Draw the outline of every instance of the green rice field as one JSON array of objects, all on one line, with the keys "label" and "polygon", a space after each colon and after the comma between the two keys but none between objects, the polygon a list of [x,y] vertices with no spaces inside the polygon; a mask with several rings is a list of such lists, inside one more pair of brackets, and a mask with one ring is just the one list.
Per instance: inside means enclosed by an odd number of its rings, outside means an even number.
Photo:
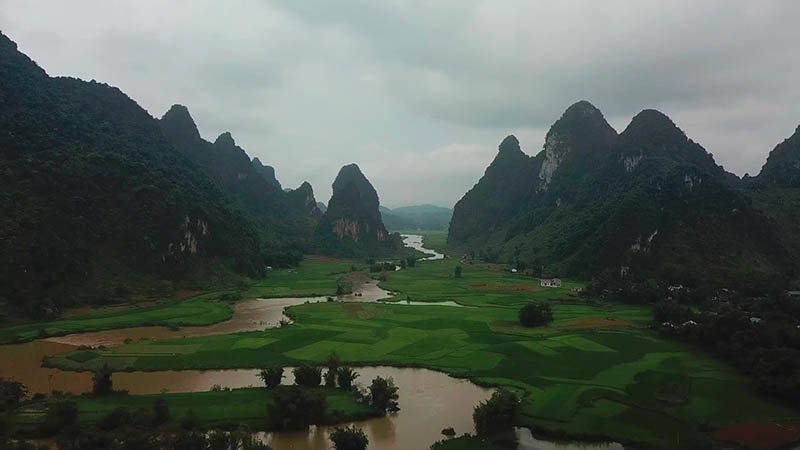
[{"label": "green rice field", "polygon": [[[711,432],[717,427],[746,422],[800,420],[799,412],[759,396],[748,382],[727,365],[694,348],[658,338],[649,328],[652,314],[647,307],[627,305],[589,305],[571,292],[581,284],[567,281],[560,289],[540,288],[536,279],[506,272],[488,265],[464,266],[462,279],[453,277],[454,260],[420,262],[416,268],[391,273],[382,286],[397,292],[396,303],[324,303],[295,306],[288,311],[296,322],[288,327],[238,334],[159,341],[148,341],[102,350],[84,350],[49,359],[46,364],[72,370],[92,370],[107,363],[116,370],[208,369],[320,363],[335,349],[342,360],[355,365],[420,366],[439,370],[487,385],[505,387],[516,391],[524,398],[519,424],[560,435],[589,438],[605,438],[665,448],[712,445]],[[519,306],[533,299],[551,302],[556,320],[546,328],[522,328],[516,323]],[[403,305],[405,299],[424,302],[454,301],[463,306]]]}]

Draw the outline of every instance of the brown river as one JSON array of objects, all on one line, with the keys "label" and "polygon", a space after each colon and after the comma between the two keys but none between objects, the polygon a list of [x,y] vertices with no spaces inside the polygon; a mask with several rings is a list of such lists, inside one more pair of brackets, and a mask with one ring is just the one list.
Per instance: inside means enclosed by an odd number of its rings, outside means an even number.
[{"label": "brown river", "polygon": [[[231,320],[208,326],[190,327],[173,330],[163,327],[141,327],[75,334],[18,344],[0,346],[0,377],[22,381],[32,394],[59,391],[77,394],[92,391],[91,373],[64,371],[41,367],[42,358],[69,352],[80,346],[117,346],[128,340],[194,337],[264,329],[277,326],[281,320],[289,320],[283,312],[287,306],[327,301],[327,297],[253,299],[236,302]],[[365,383],[377,376],[391,376],[399,389],[401,411],[385,417],[353,422],[369,436],[369,448],[375,450],[402,449],[426,449],[434,442],[443,438],[441,429],[452,426],[458,434],[474,432],[471,415],[473,407],[490,396],[492,391],[433,370],[386,367],[363,367],[356,370],[360,373],[359,382]],[[120,372],[113,375],[114,389],[126,390],[133,394],[150,394],[164,392],[191,392],[206,391],[215,386],[234,388],[262,385],[255,370],[236,370],[133,372]],[[263,433],[261,438],[276,450],[328,450],[327,427],[312,427],[308,431]],[[517,429],[518,450],[599,450],[622,449],[618,444],[559,443],[537,439],[526,429]],[[389,293],[370,281],[358,287],[357,294],[338,296],[337,301],[373,302],[389,297]],[[404,236],[407,245],[433,255],[430,259],[441,259],[443,255],[423,248],[421,236]],[[293,384],[291,372],[287,371],[284,383]],[[461,306],[448,301],[447,306]],[[419,303],[423,307],[432,303]]]}]

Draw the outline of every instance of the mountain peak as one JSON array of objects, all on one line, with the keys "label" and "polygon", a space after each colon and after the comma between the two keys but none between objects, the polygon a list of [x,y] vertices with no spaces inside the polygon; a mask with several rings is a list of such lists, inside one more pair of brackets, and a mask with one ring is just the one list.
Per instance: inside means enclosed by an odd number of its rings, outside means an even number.
[{"label": "mountain peak", "polygon": [[191,116],[187,107],[179,104],[173,104],[170,108],[162,117],[160,122],[166,133],[173,137],[180,139],[199,139],[200,135],[195,122]]},{"label": "mountain peak", "polygon": [[572,117],[576,118],[583,117],[589,117],[596,116],[603,117],[601,111],[593,105],[593,104],[586,100],[580,100],[567,108],[561,117]]},{"label": "mountain peak", "polygon": [[275,170],[272,166],[262,164],[262,163],[258,157],[254,157],[251,163],[255,171],[263,178],[271,184],[275,186],[279,189],[282,189],[280,182],[276,179]]},{"label": "mountain peak", "polygon": [[230,132],[226,131],[218,136],[214,143],[216,145],[220,145],[228,147],[233,147],[236,145],[234,140]]},{"label": "mountain peak", "polygon": [[508,152],[518,153],[516,152],[522,153],[518,139],[513,135],[509,135],[501,142],[498,148],[499,153],[510,153]]}]

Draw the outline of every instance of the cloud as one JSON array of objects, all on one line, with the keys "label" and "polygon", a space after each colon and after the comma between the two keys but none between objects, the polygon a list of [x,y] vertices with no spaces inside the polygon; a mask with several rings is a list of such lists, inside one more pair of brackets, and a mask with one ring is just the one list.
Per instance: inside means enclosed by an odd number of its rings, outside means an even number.
[{"label": "cloud", "polygon": [[641,108],[660,108],[731,171],[757,173],[771,148],[793,132],[800,120],[800,55],[795,48],[800,39],[800,3],[785,1],[591,1],[533,2],[518,0],[267,1],[247,0],[228,5],[208,0],[170,2],[142,1],[94,1],[76,2],[0,0],[0,27],[51,74],[101,80],[119,87],[157,117],[173,103],[187,104],[206,139],[228,130],[249,153],[275,166],[282,183],[291,187],[310,180],[319,199],[327,200],[333,178],[342,164],[358,162],[378,189],[383,202],[393,205],[428,202],[452,204],[479,179],[503,137],[514,132],[530,154],[540,150],[545,132],[567,106],[579,99],[590,99],[620,131]]}]

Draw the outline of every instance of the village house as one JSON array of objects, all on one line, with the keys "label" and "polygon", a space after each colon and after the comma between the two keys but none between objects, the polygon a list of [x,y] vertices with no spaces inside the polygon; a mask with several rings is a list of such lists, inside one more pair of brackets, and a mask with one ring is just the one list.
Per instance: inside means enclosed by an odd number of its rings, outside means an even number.
[{"label": "village house", "polygon": [[540,282],[540,286],[543,287],[560,287],[562,286],[562,282],[561,280],[557,278],[552,278],[554,279],[541,279]]}]

